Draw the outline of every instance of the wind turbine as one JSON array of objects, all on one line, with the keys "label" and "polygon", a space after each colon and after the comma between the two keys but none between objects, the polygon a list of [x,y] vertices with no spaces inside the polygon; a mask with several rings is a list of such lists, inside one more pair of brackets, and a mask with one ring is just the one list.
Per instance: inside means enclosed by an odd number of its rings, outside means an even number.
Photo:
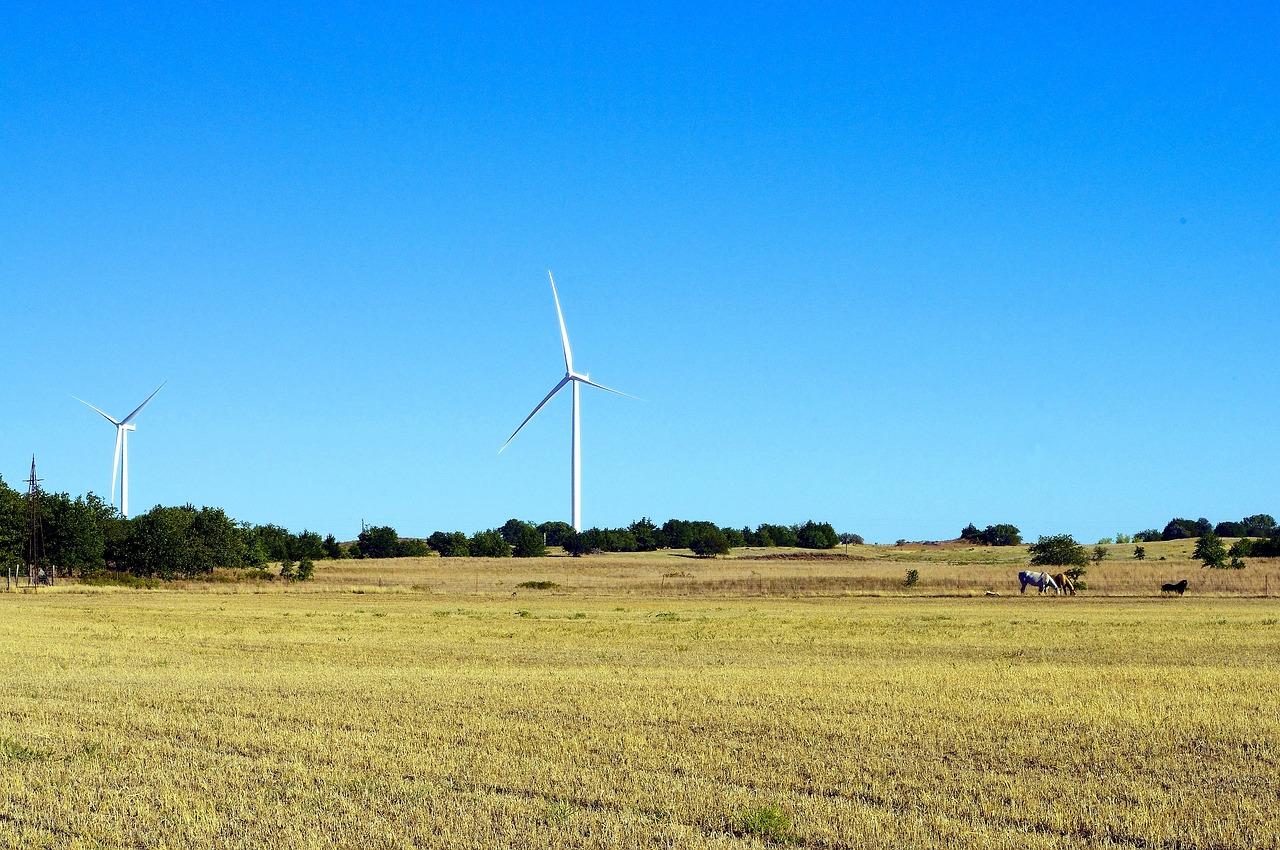
[{"label": "wind turbine", "polygon": [[539,412],[548,401],[567,385],[572,385],[571,515],[573,529],[581,532],[581,458],[580,435],[579,394],[580,385],[584,384],[630,398],[634,397],[590,380],[588,373],[576,373],[573,368],[571,349],[553,277],[549,269],[548,273],[558,316],[566,369],[564,376],[513,433],[499,451],[500,454],[530,420]]},{"label": "wind turbine", "polygon": [[120,483],[121,501],[120,508],[122,517],[128,518],[128,432],[137,430],[132,421],[167,382],[166,380],[131,413],[123,419],[118,421],[106,413],[78,397],[71,397],[89,407],[104,417],[116,427],[116,438],[112,477],[111,504],[115,504],[115,487],[118,479]]}]

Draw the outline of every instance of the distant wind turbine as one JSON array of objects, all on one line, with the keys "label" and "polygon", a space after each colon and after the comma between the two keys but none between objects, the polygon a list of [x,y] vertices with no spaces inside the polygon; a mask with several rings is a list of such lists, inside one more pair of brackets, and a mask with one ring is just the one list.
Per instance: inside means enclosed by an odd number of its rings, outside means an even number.
[{"label": "distant wind turbine", "polygon": [[115,504],[115,488],[118,479],[120,486],[121,500],[120,507],[121,515],[127,519],[129,510],[128,493],[128,432],[137,430],[132,421],[167,382],[166,380],[131,413],[123,419],[118,421],[106,413],[78,397],[71,397],[96,411],[116,427],[116,438],[113,465],[111,495],[111,504]]},{"label": "distant wind turbine", "polygon": [[635,397],[592,381],[587,373],[574,372],[569,341],[553,278],[550,271],[548,271],[558,316],[566,368],[565,375],[512,434],[499,450],[500,454],[520,431],[543,407],[548,401],[567,385],[572,385],[572,413],[571,490],[571,515],[573,529],[581,532],[581,462],[579,396],[579,385],[584,384],[631,398]]}]

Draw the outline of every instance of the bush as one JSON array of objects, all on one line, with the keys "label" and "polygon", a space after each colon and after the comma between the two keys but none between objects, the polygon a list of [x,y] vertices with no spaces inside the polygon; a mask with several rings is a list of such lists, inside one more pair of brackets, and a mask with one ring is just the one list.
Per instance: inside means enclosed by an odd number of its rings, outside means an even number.
[{"label": "bush", "polygon": [[1136,545],[1133,554],[1133,558],[1137,560],[1144,560],[1146,556],[1145,547],[1140,545]]},{"label": "bush", "polygon": [[304,556],[299,562],[296,575],[297,581],[308,581],[312,579],[314,574],[314,564],[311,558]]},{"label": "bush", "polygon": [[547,580],[532,580],[519,583],[517,587],[522,588],[544,590],[551,590],[561,587],[558,583]]},{"label": "bush", "polygon": [[919,581],[919,570],[914,568],[907,571],[904,582],[904,586],[909,588],[917,585]]},{"label": "bush", "polygon": [[764,841],[779,844],[792,844],[795,840],[791,819],[776,806],[763,806],[745,812],[738,820],[737,827],[741,835],[760,839]]},{"label": "bush", "polygon": [[111,571],[103,569],[93,569],[84,573],[81,579],[82,583],[92,586],[119,586],[140,589],[156,589],[162,584],[159,580],[141,578],[130,573],[126,572]]}]

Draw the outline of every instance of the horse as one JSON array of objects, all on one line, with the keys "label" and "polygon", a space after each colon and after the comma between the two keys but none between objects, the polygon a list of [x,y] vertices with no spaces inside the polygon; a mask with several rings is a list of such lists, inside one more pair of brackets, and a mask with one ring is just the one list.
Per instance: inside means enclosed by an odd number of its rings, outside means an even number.
[{"label": "horse", "polygon": [[1164,593],[1177,593],[1180,597],[1185,592],[1188,586],[1188,581],[1184,579],[1176,583],[1167,583],[1162,585],[1161,592]]},{"label": "horse", "polygon": [[1018,573],[1018,578],[1021,584],[1020,592],[1024,593],[1028,585],[1036,586],[1042,595],[1049,588],[1058,596],[1062,592],[1050,574],[1043,572],[1023,570]]},{"label": "horse", "polygon": [[1061,591],[1072,596],[1076,595],[1076,591],[1074,582],[1068,574],[1064,573],[1061,573],[1052,575],[1052,577],[1059,587]]}]

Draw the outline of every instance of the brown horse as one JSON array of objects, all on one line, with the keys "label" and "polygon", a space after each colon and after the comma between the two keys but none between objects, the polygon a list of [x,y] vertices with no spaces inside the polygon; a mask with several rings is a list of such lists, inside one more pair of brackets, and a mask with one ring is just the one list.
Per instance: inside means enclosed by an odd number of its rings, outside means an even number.
[{"label": "brown horse", "polygon": [[1071,595],[1076,595],[1076,589],[1073,581],[1066,573],[1053,575],[1052,577],[1064,593]]}]

